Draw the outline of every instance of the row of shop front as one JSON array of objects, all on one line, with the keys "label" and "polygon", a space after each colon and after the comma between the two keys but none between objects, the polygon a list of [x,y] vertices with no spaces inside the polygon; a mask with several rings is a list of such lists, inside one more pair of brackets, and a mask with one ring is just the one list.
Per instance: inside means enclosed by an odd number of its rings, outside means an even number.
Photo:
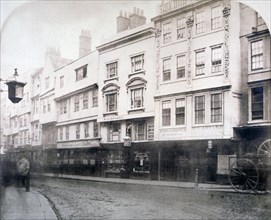
[{"label": "row of shop front", "polygon": [[[246,143],[254,143],[249,138],[258,131],[258,136],[253,138],[256,140],[267,138],[270,128],[266,129],[241,129],[237,128],[238,132],[246,138],[235,140],[231,139],[203,140],[192,140],[158,141],[132,142],[129,147],[122,143],[100,143],[99,146],[81,147],[77,144],[74,148],[71,143],[69,148],[57,148],[57,146],[45,149],[44,146],[37,147],[37,146],[24,150],[31,162],[33,170],[44,172],[56,172],[65,174],[86,175],[101,177],[130,178],[169,181],[187,181],[194,182],[196,177],[199,182],[218,182],[226,180],[227,175],[230,168],[230,164],[239,157],[250,150]],[[20,153],[18,148],[13,151]],[[257,152],[257,149],[251,150]]]},{"label": "row of shop front", "polygon": [[165,141],[133,142],[129,148],[122,143],[105,143],[98,147],[80,148],[80,147],[65,149],[50,148],[50,149],[29,152],[29,156],[34,168],[42,168],[44,172],[56,172],[65,174],[84,175],[88,175],[101,177],[130,178],[169,181],[194,181],[198,172],[198,182],[215,182],[222,176],[227,173],[227,169],[229,165],[229,161],[230,156],[235,155],[239,143],[229,140],[194,140],[192,141]]}]

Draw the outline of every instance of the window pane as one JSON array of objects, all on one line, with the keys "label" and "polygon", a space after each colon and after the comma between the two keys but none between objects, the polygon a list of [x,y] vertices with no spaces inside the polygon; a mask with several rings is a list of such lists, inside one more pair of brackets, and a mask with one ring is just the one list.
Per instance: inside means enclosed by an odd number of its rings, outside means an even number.
[{"label": "window pane", "polygon": [[252,110],[252,120],[264,119],[264,106],[263,99],[264,101],[263,90],[264,92],[263,87],[259,87],[255,88],[252,88],[251,91]]},{"label": "window pane", "polygon": [[185,124],[185,99],[180,99],[176,100],[176,125],[180,125]]},{"label": "window pane", "polygon": [[211,122],[213,123],[217,122],[221,122],[222,120],[222,94],[212,94],[211,97]]},{"label": "window pane", "polygon": [[204,123],[205,117],[205,97],[203,96],[199,96],[195,97],[195,123],[198,124]]},{"label": "window pane", "polygon": [[211,20],[211,24],[212,30],[219,28],[222,26],[222,11],[220,7],[214,7],[216,8],[212,8],[211,15],[212,16]]},{"label": "window pane", "polygon": [[257,69],[263,68],[263,42],[261,39],[260,41],[252,42],[251,45],[251,66],[252,70]]},{"label": "window pane", "polygon": [[162,126],[168,126],[170,125],[171,117],[171,103],[170,101],[166,101],[162,103]]},{"label": "window pane", "polygon": [[197,13],[196,16],[196,34],[199,34],[205,32],[205,16],[204,12],[199,12],[201,13]]}]

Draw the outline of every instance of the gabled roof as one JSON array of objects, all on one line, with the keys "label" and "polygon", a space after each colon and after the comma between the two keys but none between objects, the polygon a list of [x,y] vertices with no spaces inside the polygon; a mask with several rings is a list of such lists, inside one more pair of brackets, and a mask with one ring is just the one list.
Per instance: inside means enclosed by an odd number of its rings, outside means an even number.
[{"label": "gabled roof", "polygon": [[55,70],[60,68],[64,66],[72,61],[71,59],[68,59],[53,55],[50,55],[51,62],[54,69]]}]

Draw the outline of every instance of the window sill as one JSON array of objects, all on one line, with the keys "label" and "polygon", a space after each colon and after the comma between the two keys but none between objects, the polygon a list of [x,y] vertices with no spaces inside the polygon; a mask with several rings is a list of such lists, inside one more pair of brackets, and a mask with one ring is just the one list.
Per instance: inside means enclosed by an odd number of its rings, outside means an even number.
[{"label": "window sill", "polygon": [[206,75],[206,74],[195,76],[192,77],[192,80],[195,80],[205,78],[212,77],[216,76],[223,75],[223,72],[216,72],[218,73],[213,73]]},{"label": "window sill", "polygon": [[145,70],[141,70],[139,71],[133,72],[129,74],[128,73],[128,77],[131,77],[138,74],[142,74],[145,75]]},{"label": "window sill", "polygon": [[111,112],[107,112],[103,113],[103,116],[110,115],[118,115],[118,111],[113,111]]},{"label": "window sill", "polygon": [[119,79],[119,77],[117,76],[114,77],[105,79],[104,82],[105,84],[107,82],[116,80],[117,82]]},{"label": "window sill", "polygon": [[271,71],[271,68],[262,68],[260,69],[251,70],[247,73],[250,75],[255,74],[262,73],[266,72]]},{"label": "window sill", "polygon": [[206,127],[219,126],[223,126],[223,122],[218,122],[220,123],[213,123],[203,124],[205,123],[201,124],[194,124],[193,123],[192,128],[201,127]]},{"label": "window sill", "polygon": [[133,112],[144,112],[145,110],[145,108],[143,107],[139,108],[130,109],[127,111],[128,113],[129,114]]}]

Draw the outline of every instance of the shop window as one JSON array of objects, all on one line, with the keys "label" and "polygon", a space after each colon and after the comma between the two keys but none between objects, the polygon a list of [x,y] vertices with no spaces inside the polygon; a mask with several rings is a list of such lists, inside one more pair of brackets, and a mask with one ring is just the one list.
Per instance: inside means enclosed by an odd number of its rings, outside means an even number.
[{"label": "shop window", "polygon": [[222,94],[212,94],[211,97],[211,121],[212,123],[221,122],[222,120]]},{"label": "shop window", "polygon": [[131,67],[132,73],[144,70],[144,54],[140,54],[142,55],[136,55],[138,56],[131,57]]},{"label": "shop window", "polygon": [[222,60],[222,48],[220,45],[219,47],[215,47],[211,49],[212,53],[212,73],[214,73],[221,72]]},{"label": "shop window", "polygon": [[177,99],[176,102],[176,111],[175,109],[176,115],[176,125],[184,125],[185,123],[185,99]]},{"label": "shop window", "polygon": [[171,26],[172,26],[171,22],[164,24],[163,27],[163,43],[165,44],[171,42]]},{"label": "shop window", "polygon": [[167,59],[163,60],[163,81],[167,81],[171,79],[171,59]]},{"label": "shop window", "polygon": [[150,171],[150,152],[148,151],[143,152],[135,151],[134,154],[134,163],[133,172],[136,173],[149,173]]},{"label": "shop window", "polygon": [[252,120],[255,120],[264,119],[264,91],[263,87],[256,87],[251,89],[251,110]]},{"label": "shop window", "polygon": [[177,40],[183,39],[185,38],[185,34],[186,20],[185,18],[180,18],[182,19],[178,19],[177,22]]},{"label": "shop window", "polygon": [[120,123],[116,122],[115,123],[111,123],[109,126],[109,141],[119,141],[120,139]]},{"label": "shop window", "polygon": [[219,5],[218,7],[212,8],[211,13],[211,26],[212,30],[214,30],[220,28],[222,25],[222,11]]},{"label": "shop window", "polygon": [[185,55],[180,55],[182,56],[178,56],[177,59],[177,79],[182,78],[186,77],[185,76],[185,71],[186,59]]},{"label": "shop window", "polygon": [[205,73],[204,74],[205,70],[205,51],[203,50],[199,51],[197,51],[196,54],[196,76],[204,75]]},{"label": "shop window", "polygon": [[118,62],[114,62],[106,65],[107,71],[107,78],[112,78],[117,76],[118,74]]},{"label": "shop window", "polygon": [[171,101],[164,101],[162,104],[162,126],[170,126],[171,122]]},{"label": "shop window", "polygon": [[205,12],[200,12],[196,14],[196,34],[200,34],[205,32]]},{"label": "shop window", "polygon": [[195,99],[195,124],[203,124],[205,121],[205,96],[196,96]]},{"label": "shop window", "polygon": [[140,108],[143,107],[143,88],[139,88],[135,89],[131,89],[131,107],[132,109],[136,108]]},{"label": "shop window", "polygon": [[82,67],[81,67],[75,70],[76,74],[76,81],[82,80],[83,79],[87,77],[87,65]]},{"label": "shop window", "polygon": [[251,69],[254,70],[263,68],[263,40],[259,40],[251,43]]}]

